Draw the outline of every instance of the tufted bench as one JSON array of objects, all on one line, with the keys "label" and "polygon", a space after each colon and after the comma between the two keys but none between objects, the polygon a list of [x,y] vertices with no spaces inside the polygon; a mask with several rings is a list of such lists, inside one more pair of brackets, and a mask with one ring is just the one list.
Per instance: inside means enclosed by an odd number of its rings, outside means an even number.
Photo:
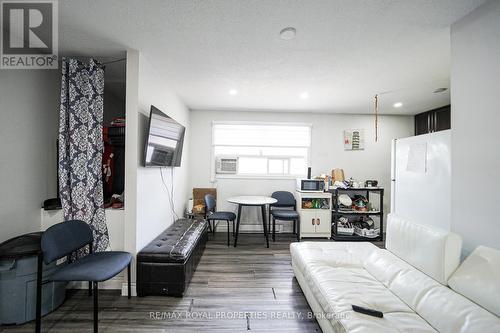
[{"label": "tufted bench", "polygon": [[207,230],[208,226],[206,220],[179,219],[139,252],[137,255],[137,296],[156,295],[163,295],[182,296],[184,291],[189,283],[204,250],[208,235]]}]

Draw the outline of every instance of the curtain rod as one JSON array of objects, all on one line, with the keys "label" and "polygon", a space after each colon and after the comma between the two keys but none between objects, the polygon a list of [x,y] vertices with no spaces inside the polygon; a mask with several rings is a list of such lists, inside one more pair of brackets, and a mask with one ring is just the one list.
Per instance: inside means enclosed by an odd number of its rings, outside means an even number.
[{"label": "curtain rod", "polygon": [[[125,57],[124,58],[116,59],[117,60],[112,60],[105,62],[99,62],[103,65],[111,64],[114,63],[122,61],[124,61],[128,58]],[[94,57],[88,56],[63,56],[66,57],[78,59],[83,59],[81,58],[90,59],[92,58],[95,59]]]},{"label": "curtain rod", "polygon": [[126,60],[126,58],[122,58],[120,59],[114,60],[106,62],[101,63],[104,65],[105,65],[114,63]]}]

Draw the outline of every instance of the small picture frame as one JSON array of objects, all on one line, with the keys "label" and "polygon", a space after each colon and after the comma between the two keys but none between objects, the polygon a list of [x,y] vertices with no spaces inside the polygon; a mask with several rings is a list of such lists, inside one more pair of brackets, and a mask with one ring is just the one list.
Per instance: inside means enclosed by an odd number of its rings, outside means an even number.
[{"label": "small picture frame", "polygon": [[365,138],[365,136],[364,129],[350,129],[348,130],[344,130],[344,150],[364,150]]}]

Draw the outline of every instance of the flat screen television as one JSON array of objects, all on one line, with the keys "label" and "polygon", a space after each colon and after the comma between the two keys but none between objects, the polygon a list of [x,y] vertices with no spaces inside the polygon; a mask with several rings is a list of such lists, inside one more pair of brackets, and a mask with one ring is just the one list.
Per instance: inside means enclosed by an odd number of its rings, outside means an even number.
[{"label": "flat screen television", "polygon": [[185,127],[180,124],[155,107],[151,106],[148,130],[146,134],[144,157],[144,166],[147,167],[167,167],[166,166],[177,167],[181,165],[181,161],[185,131]]}]

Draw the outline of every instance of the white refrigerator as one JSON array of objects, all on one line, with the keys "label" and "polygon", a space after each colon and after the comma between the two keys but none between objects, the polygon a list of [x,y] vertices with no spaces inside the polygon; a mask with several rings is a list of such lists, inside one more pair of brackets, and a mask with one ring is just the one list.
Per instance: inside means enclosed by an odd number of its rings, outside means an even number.
[{"label": "white refrigerator", "polygon": [[450,230],[451,218],[451,129],[407,138],[392,140],[391,197],[391,211],[411,221],[421,224],[431,225],[446,230]]}]

